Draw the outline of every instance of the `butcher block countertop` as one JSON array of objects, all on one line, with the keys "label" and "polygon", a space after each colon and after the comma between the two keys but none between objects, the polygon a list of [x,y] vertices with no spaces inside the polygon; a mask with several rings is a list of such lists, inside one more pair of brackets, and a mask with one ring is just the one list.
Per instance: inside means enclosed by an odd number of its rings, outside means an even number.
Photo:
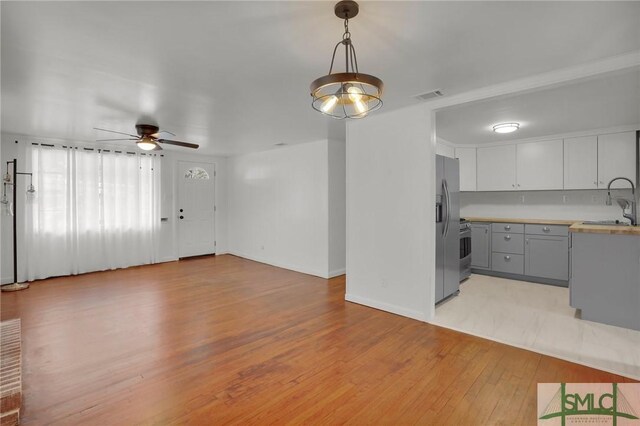
[{"label": "butcher block countertop", "polygon": [[577,220],[532,219],[505,218],[485,217],[465,217],[466,221],[473,222],[502,223],[510,223],[556,225],[560,225],[569,226],[569,232],[588,233],[606,234],[617,235],[636,235],[640,236],[640,226],[625,226],[585,224],[581,221]]},{"label": "butcher block countertop", "polygon": [[526,219],[506,218],[484,217],[465,217],[466,220],[470,222],[479,222],[502,223],[512,223],[533,224],[556,225],[561,225],[570,226],[582,222],[577,220],[566,220],[544,219]]},{"label": "butcher block countertop", "polygon": [[612,226],[602,225],[584,224],[580,222],[572,225],[569,229],[570,232],[579,233],[595,233],[599,234],[622,235],[635,235],[640,236],[640,227],[636,226]]}]

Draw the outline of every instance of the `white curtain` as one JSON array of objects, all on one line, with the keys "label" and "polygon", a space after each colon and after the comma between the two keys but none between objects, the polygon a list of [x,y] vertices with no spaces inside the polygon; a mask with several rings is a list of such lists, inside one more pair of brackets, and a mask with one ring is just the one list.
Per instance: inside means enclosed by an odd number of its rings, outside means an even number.
[{"label": "white curtain", "polygon": [[160,222],[160,160],[158,156],[121,153],[99,150],[86,150],[82,148],[32,145],[27,148],[27,160],[37,192],[31,200],[27,200],[25,237],[26,249],[26,274],[29,281],[48,277],[119,268],[155,262],[157,257],[157,245]]}]

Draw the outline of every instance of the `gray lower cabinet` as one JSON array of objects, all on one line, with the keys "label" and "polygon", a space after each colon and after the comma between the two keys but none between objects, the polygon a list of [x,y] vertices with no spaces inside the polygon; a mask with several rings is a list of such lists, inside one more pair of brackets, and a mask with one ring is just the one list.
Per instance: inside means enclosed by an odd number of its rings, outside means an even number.
[{"label": "gray lower cabinet", "polygon": [[617,235],[582,233],[572,234],[570,293],[571,306],[581,310],[581,319],[640,330],[640,235]]},{"label": "gray lower cabinet", "polygon": [[513,223],[481,223],[477,222],[471,224],[472,234],[472,269],[479,273],[487,274],[563,286],[567,286],[569,278],[569,245],[568,226],[560,225],[545,225]]},{"label": "gray lower cabinet", "polygon": [[568,237],[556,236],[530,235],[526,235],[525,240],[525,275],[566,281],[569,277],[568,261],[569,255]]},{"label": "gray lower cabinet", "polygon": [[524,271],[524,262],[523,255],[518,254],[514,254],[498,253],[494,252],[492,256],[492,270],[505,273],[522,275]]},{"label": "gray lower cabinet", "polygon": [[491,265],[490,261],[491,251],[490,242],[491,244],[491,224],[487,223],[471,223],[471,234],[472,232],[471,241],[472,246],[471,259],[471,266],[475,269],[490,269]]}]

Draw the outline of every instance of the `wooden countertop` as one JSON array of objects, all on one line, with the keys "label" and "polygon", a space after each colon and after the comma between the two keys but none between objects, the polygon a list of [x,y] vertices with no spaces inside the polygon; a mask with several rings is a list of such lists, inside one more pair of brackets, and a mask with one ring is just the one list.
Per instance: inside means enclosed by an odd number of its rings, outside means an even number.
[{"label": "wooden countertop", "polygon": [[512,223],[533,224],[556,225],[561,225],[570,226],[582,222],[577,220],[566,220],[544,219],[526,219],[506,218],[484,217],[465,217],[466,220],[470,222],[481,222],[504,223]]},{"label": "wooden countertop", "polygon": [[640,236],[640,226],[610,226],[602,225],[584,224],[580,222],[572,225],[569,229],[570,232],[579,233],[595,233],[599,234],[622,235],[636,235]]},{"label": "wooden countertop", "polygon": [[502,223],[540,224],[549,225],[560,225],[569,226],[569,232],[606,234],[617,235],[636,235],[640,236],[640,226],[610,226],[604,225],[584,224],[583,221],[575,220],[534,219],[503,218],[489,217],[465,217],[466,221],[473,222]]}]

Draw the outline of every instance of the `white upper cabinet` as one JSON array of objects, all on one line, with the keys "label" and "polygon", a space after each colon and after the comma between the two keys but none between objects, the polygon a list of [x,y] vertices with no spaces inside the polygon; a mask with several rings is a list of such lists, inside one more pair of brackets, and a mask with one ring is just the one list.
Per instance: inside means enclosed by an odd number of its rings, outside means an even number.
[{"label": "white upper cabinet", "polygon": [[476,148],[455,148],[455,158],[459,159],[460,177],[460,191],[476,191]]},{"label": "white upper cabinet", "polygon": [[[636,185],[636,163],[637,159],[636,148],[636,137],[635,132],[626,132],[598,136],[598,188],[606,188],[610,180],[616,177],[625,177],[631,179]],[[622,181],[616,181],[611,188],[630,188],[628,182]]]},{"label": "white upper cabinet", "polygon": [[516,188],[519,190],[550,190],[563,189],[563,143],[562,139],[537,142],[523,143],[517,145],[517,159],[516,163],[517,177]]},{"label": "white upper cabinet", "polygon": [[495,191],[516,190],[516,145],[502,145],[497,146],[477,148],[477,191]]},{"label": "white upper cabinet", "polygon": [[564,189],[594,189],[598,188],[598,136],[586,136],[584,137],[568,138],[564,139]]}]

